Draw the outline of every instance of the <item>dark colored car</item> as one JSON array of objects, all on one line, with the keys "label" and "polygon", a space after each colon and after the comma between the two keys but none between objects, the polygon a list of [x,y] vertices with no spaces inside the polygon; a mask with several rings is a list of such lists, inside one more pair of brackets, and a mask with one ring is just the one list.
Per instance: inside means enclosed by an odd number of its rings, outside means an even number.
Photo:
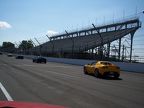
[{"label": "dark colored car", "polygon": [[15,59],[24,59],[24,56],[20,55],[19,55],[15,57],[17,58]]},{"label": "dark colored car", "polygon": [[38,57],[33,58],[33,62],[38,63],[46,63],[47,62],[46,58],[38,56]]}]

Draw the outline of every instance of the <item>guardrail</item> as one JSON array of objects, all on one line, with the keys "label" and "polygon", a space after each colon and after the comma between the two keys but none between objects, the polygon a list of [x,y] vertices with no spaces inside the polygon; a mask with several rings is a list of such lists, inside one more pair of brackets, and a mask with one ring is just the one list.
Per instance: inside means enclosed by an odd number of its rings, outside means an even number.
[{"label": "guardrail", "polygon": [[[142,63],[132,63],[118,62],[111,62],[113,63],[120,67],[122,71],[134,72],[143,73],[144,73],[144,64]],[[52,62],[63,63],[67,64],[78,65],[82,66],[89,63],[94,62],[96,61],[94,60],[90,60],[76,59],[61,58],[46,57],[44,58],[46,58],[48,62]],[[25,58],[31,59],[36,56],[30,55],[25,55],[24,54]]]}]

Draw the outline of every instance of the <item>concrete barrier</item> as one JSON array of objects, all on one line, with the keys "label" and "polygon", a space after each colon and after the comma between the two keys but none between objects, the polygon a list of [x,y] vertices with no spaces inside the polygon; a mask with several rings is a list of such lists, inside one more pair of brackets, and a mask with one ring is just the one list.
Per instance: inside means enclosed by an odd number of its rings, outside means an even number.
[{"label": "concrete barrier", "polygon": [[117,65],[121,68],[121,70],[132,72],[139,72],[144,73],[144,64],[142,63],[132,63],[118,62],[111,62]]},{"label": "concrete barrier", "polygon": [[[80,65],[82,66],[89,63],[95,62],[95,60],[90,60],[76,59],[61,58],[46,57],[44,58],[46,58],[48,62],[52,62],[63,63],[67,64]],[[121,69],[121,70],[125,71],[134,72],[139,72],[144,73],[144,64],[142,63],[132,63],[118,62],[111,62],[113,63],[120,67]],[[30,59],[36,56],[30,55],[24,55],[26,59],[27,58]]]}]

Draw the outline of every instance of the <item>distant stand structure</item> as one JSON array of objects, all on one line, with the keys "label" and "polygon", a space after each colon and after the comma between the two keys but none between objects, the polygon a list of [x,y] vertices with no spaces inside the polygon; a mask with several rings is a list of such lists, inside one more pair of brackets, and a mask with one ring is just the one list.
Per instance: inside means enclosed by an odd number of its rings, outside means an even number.
[{"label": "distant stand structure", "polygon": [[[47,39],[47,42],[43,43],[39,42],[39,40],[35,38],[34,40],[31,40],[34,45],[34,47],[25,54],[28,54],[39,55],[43,56],[58,57],[70,58],[85,59],[108,60],[121,61],[128,61],[132,62],[133,52],[133,38],[136,31],[141,27],[141,23],[139,19],[140,18],[135,18],[131,19],[125,20],[122,21],[100,26],[95,26],[97,25],[93,24],[88,28],[76,31],[70,32],[69,32],[65,30],[65,33],[56,35],[51,37],[47,35],[45,37],[45,42]],[[37,45],[35,44],[38,43]]]}]

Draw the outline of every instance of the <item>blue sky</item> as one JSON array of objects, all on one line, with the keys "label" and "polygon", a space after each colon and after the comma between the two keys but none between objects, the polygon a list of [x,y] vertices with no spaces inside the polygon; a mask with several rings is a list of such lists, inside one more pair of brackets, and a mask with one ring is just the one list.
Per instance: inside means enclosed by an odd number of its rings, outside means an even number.
[{"label": "blue sky", "polygon": [[[59,33],[64,32],[64,30],[70,31],[74,29],[78,29],[92,24],[90,23],[95,23],[96,25],[109,22],[110,21],[117,19],[122,19],[122,18],[127,16],[136,14],[136,12],[140,12],[144,10],[144,0],[0,0],[0,22],[5,22],[9,24],[10,25],[5,28],[0,28],[0,45],[1,45],[3,41],[20,42],[18,41],[26,40],[31,38],[32,39],[35,37],[39,39],[41,37],[45,37],[42,39],[47,39],[46,37],[45,36],[48,31],[58,32]],[[136,34],[138,38],[138,39],[142,40],[143,39],[144,41],[144,31],[143,26]],[[141,17],[141,21],[144,22],[144,15],[142,16]]]},{"label": "blue sky", "polygon": [[144,0],[91,0],[0,0],[0,21],[4,21],[10,24],[12,28],[6,29],[0,29],[0,43],[3,41],[20,41],[24,39],[28,39],[36,37],[40,37],[46,34],[48,30],[50,30],[58,32],[63,32],[65,29],[69,31],[69,30],[84,27],[91,24],[92,22],[96,23],[107,22],[110,20],[115,19],[119,19],[123,17],[125,14],[125,16],[135,14],[137,9],[137,12],[142,11],[144,6]]}]

